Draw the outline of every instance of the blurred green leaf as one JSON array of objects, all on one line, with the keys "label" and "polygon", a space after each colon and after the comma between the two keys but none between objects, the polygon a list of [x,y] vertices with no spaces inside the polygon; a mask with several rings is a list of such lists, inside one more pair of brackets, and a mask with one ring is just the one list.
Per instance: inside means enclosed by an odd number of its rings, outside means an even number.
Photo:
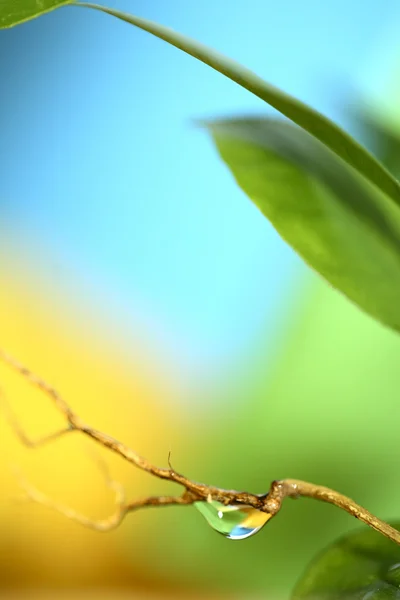
[{"label": "blurred green leaf", "polygon": [[[295,589],[292,598],[294,600],[377,600],[383,598],[400,598],[400,547],[380,534],[370,529],[364,529],[352,533],[336,542],[325,550],[311,563]],[[400,522],[392,524],[395,528],[400,529]]]},{"label": "blurred green leaf", "polygon": [[71,4],[71,0],[0,0],[0,29],[12,27],[16,25],[37,17],[43,14],[55,9],[60,6],[64,5]]},{"label": "blurred green leaf", "polygon": [[219,72],[260,98],[314,136],[385,193],[400,206],[400,184],[379,161],[346,132],[328,118],[302,102],[269,84],[252,72],[234,61],[200,43],[169,28],[145,19],[99,5],[83,2],[76,2],[76,5],[95,9],[107,13],[148,32],[196,58]]},{"label": "blurred green leaf", "polygon": [[287,122],[268,119],[251,118],[214,121],[207,124],[221,156],[232,172],[239,185],[271,222],[283,238],[318,272],[331,284],[373,317],[400,332],[400,211],[382,194],[360,177],[332,152],[303,130]]},{"label": "blurred green leaf", "polygon": [[392,126],[385,120],[376,115],[371,111],[358,112],[354,117],[362,126],[371,138],[376,152],[382,162],[392,174],[398,177],[400,174],[400,133],[398,124],[393,123]]}]

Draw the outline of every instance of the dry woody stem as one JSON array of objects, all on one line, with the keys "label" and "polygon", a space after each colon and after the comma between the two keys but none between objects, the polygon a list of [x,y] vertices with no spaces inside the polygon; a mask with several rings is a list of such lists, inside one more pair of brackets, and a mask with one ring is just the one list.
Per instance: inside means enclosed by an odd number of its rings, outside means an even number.
[{"label": "dry woody stem", "polygon": [[112,480],[105,466],[101,465],[107,485],[114,491],[116,499],[116,510],[109,518],[102,520],[93,520],[61,504],[55,502],[28,483],[20,473],[15,473],[26,498],[55,510],[72,520],[97,531],[108,531],[118,526],[128,514],[140,508],[176,505],[190,505],[196,502],[214,500],[226,505],[233,504],[247,505],[273,516],[278,513],[285,498],[293,498],[308,497],[335,505],[379,532],[396,543],[400,545],[400,532],[378,518],[346,496],[326,487],[294,479],[288,479],[273,481],[268,492],[264,494],[260,494],[224,489],[196,482],[175,471],[170,464],[168,468],[156,466],[127,446],[106,434],[93,428],[81,420],[55,389],[0,348],[0,361],[22,376],[32,385],[47,395],[66,420],[65,428],[34,441],[25,434],[8,404],[2,398],[2,407],[4,414],[17,436],[25,446],[33,448],[56,440],[60,437],[73,432],[80,432],[152,476],[173,482],[181,486],[183,490],[180,495],[148,497],[127,502],[121,483]]}]

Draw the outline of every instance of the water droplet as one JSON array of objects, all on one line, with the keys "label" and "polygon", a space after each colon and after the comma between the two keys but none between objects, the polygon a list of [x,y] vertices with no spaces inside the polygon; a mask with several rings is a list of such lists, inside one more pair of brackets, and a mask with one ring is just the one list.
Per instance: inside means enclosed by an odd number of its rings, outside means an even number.
[{"label": "water droplet", "polygon": [[202,502],[197,502],[194,504],[213,529],[230,539],[239,540],[247,538],[255,534],[265,525],[272,515],[260,511],[249,506],[236,504],[227,506],[215,501],[209,500]]}]

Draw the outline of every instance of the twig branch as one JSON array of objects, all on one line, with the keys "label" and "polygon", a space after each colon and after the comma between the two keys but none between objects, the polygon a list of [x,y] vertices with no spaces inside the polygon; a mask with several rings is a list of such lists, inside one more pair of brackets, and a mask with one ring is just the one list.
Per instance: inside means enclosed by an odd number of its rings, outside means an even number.
[{"label": "twig branch", "polygon": [[149,497],[128,502],[125,501],[125,493],[122,485],[118,482],[112,479],[107,475],[105,478],[107,486],[115,493],[116,510],[107,518],[98,520],[91,519],[75,510],[61,503],[54,501],[27,481],[18,469],[13,468],[13,473],[21,488],[24,493],[23,499],[27,499],[56,511],[71,520],[85,527],[101,532],[107,532],[118,527],[129,513],[141,508],[156,506],[187,505],[192,504],[194,500],[188,492],[180,496],[161,496]]},{"label": "twig branch", "polygon": [[6,400],[4,391],[0,388],[0,407],[3,414],[6,419],[21,443],[27,447],[33,449],[45,445],[49,442],[53,441],[74,430],[70,425],[52,433],[41,437],[35,440],[29,437],[23,429],[11,407]]},{"label": "twig branch", "polygon": [[272,482],[269,491],[263,495],[224,489],[192,481],[173,469],[168,456],[169,468],[162,468],[154,465],[127,446],[113,438],[87,425],[71,408],[55,389],[0,348],[0,360],[49,397],[67,421],[67,427],[33,442],[26,434],[6,402],[2,402],[8,421],[23,444],[32,448],[56,439],[74,431],[78,431],[89,437],[102,446],[109,449],[140,469],[158,478],[176,483],[185,488],[181,496],[159,496],[143,498],[126,503],[121,483],[113,481],[106,473],[106,483],[116,494],[116,511],[108,519],[96,521],[86,517],[68,507],[53,501],[28,483],[21,475],[17,476],[20,485],[29,499],[46,506],[87,527],[100,531],[108,531],[118,526],[129,512],[150,506],[190,505],[199,501],[217,501],[225,505],[234,504],[246,505],[273,516],[278,513],[285,498],[308,497],[335,505],[379,532],[396,543],[400,545],[400,532],[378,518],[346,496],[326,487],[294,479],[288,479]]}]

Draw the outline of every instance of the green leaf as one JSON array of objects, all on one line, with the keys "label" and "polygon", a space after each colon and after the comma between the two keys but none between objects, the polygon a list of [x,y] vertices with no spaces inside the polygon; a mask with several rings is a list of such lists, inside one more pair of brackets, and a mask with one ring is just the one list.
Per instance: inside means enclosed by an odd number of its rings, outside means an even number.
[{"label": "green leaf", "polygon": [[[291,600],[375,600],[393,598],[400,599],[400,547],[377,532],[370,529],[365,529],[352,533],[336,542],[321,553],[309,566],[294,591]],[[394,528],[400,529],[400,522],[392,524]]]},{"label": "green leaf", "polygon": [[398,123],[390,123],[372,112],[365,111],[357,113],[354,117],[362,126],[371,139],[373,144],[376,149],[376,153],[388,170],[396,176],[400,176],[400,132]]},{"label": "green leaf", "polygon": [[0,0],[0,29],[9,28],[42,15],[64,5],[71,4],[71,0]]},{"label": "green leaf", "polygon": [[282,237],[302,256],[304,260],[331,284],[373,317],[400,332],[400,210],[323,145],[303,130],[287,122],[265,119],[250,118],[216,121],[207,124],[221,156],[233,174],[238,184],[270,221]]},{"label": "green leaf", "polygon": [[165,41],[208,65],[260,98],[307,131],[322,142],[367,179],[373,183],[390,197],[400,206],[400,184],[385,168],[380,162],[339,126],[317,111],[266,82],[251,71],[234,61],[198,42],[171,29],[148,20],[109,8],[86,2],[76,2],[76,5],[95,9],[111,15],[148,32]]}]

